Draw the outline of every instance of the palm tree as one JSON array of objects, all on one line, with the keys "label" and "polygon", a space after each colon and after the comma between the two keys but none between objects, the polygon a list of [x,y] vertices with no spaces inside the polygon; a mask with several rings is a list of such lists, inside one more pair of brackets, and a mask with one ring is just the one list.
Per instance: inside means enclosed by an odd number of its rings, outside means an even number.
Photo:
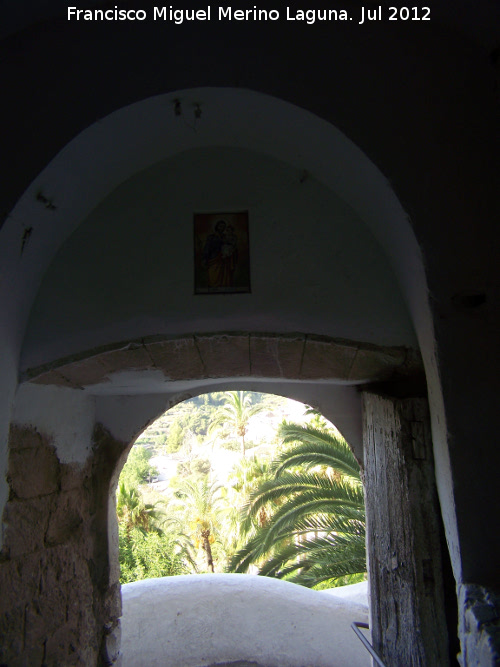
[{"label": "palm tree", "polygon": [[[344,576],[366,572],[364,498],[358,465],[347,443],[328,429],[284,423],[280,427],[279,434],[285,444],[293,443],[292,447],[281,454],[273,463],[274,478],[263,483],[252,495],[243,512],[242,529],[250,535],[246,545],[234,555],[228,567],[229,571],[245,572],[251,564],[260,563],[259,574],[285,579],[310,587]],[[264,507],[272,507],[272,503],[277,504],[267,524],[255,529],[253,520]]]},{"label": "palm tree", "polygon": [[205,551],[207,569],[214,572],[214,560],[212,550],[212,546],[221,528],[222,502],[220,493],[221,486],[208,480],[207,476],[195,481],[185,480],[183,484],[175,493],[176,497],[183,501],[185,520],[191,531],[194,543]]},{"label": "palm tree", "polygon": [[[266,481],[272,477],[270,462],[253,456],[249,459],[242,459],[238,464],[234,466],[231,478],[233,481],[232,488],[238,495],[240,499],[239,507],[247,503],[252,493]],[[262,506],[256,518],[256,525],[263,526],[267,521],[267,512],[266,507]],[[238,511],[238,526],[240,519]]]},{"label": "palm tree", "polygon": [[[250,496],[265,480],[270,478],[270,462],[253,456],[249,458],[242,458],[234,465],[229,480],[229,487],[226,492],[226,518],[224,530],[224,548],[227,554],[232,556],[243,544],[245,539],[240,529],[241,525],[241,507],[248,502]],[[267,522],[267,511],[263,506],[254,521],[256,527]]]},{"label": "palm tree", "polygon": [[125,527],[128,535],[132,528],[136,527],[146,532],[153,530],[157,532],[161,533],[159,525],[161,521],[163,512],[157,508],[157,504],[144,503],[140,493],[136,488],[127,486],[123,479],[119,484],[116,499],[116,507],[118,519]]},{"label": "palm tree", "polygon": [[209,434],[222,425],[227,425],[241,440],[241,451],[243,458],[245,455],[245,436],[247,432],[250,418],[263,410],[264,405],[252,405],[252,401],[251,392],[239,391],[225,392],[226,401],[218,410],[209,428]]}]

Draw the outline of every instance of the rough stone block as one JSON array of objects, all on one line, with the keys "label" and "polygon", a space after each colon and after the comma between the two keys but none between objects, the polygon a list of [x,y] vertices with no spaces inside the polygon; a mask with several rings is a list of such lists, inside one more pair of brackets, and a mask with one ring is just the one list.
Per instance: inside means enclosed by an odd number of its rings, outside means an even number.
[{"label": "rough stone block", "polygon": [[10,558],[14,558],[21,555],[31,553],[43,548],[49,517],[54,501],[54,495],[50,495],[40,498],[35,498],[23,500],[15,500],[8,503],[4,512],[4,522],[6,526],[5,542],[8,546]]},{"label": "rough stone block", "polygon": [[75,629],[65,626],[56,631],[53,636],[47,640],[47,653],[51,658],[51,664],[55,667],[62,665],[71,665],[71,667],[85,667],[98,664],[97,653],[96,647],[84,644],[80,635],[81,627]]},{"label": "rough stone block", "polygon": [[[22,661],[18,664],[24,667],[27,665],[36,665],[41,664],[49,666],[51,664],[48,660],[43,660],[43,656],[45,655],[45,650],[43,641],[39,641],[38,645],[31,646],[25,649],[21,657]],[[52,664],[55,667],[54,662]]]},{"label": "rough stone block", "polygon": [[37,593],[40,576],[40,565],[39,558],[35,556],[31,556],[20,559],[9,560],[0,562],[0,615],[5,614],[19,605],[23,605],[29,602]]},{"label": "rough stone block", "polygon": [[[50,384],[75,388],[94,385],[109,381],[109,374],[116,372],[134,369],[148,369],[153,367],[153,363],[143,344],[139,342],[134,342],[117,349],[97,352],[91,356],[80,360],[70,361],[54,369],[46,371],[36,377],[31,381],[40,384]],[[36,374],[36,369],[27,372]]]},{"label": "rough stone block", "polygon": [[250,342],[251,375],[256,377],[285,378],[295,379],[299,377],[305,338],[304,336],[281,336],[251,335]]},{"label": "rough stone block", "polygon": [[462,584],[458,586],[459,616],[459,634],[462,650],[458,657],[459,663],[464,667],[475,665],[483,667],[497,667],[500,663],[500,606],[498,596],[486,588],[475,584]]},{"label": "rough stone block", "polygon": [[80,387],[97,384],[109,381],[107,378],[107,370],[101,360],[101,355],[69,363],[62,366],[58,367],[57,371],[61,375],[74,387]]},{"label": "rough stone block", "polygon": [[33,600],[31,604],[26,607],[25,614],[25,625],[24,629],[25,645],[28,648],[35,647],[42,645],[47,636],[66,623],[66,612],[65,597],[62,591],[53,591],[37,597]]},{"label": "rough stone block", "polygon": [[204,377],[203,366],[198,350],[193,337],[147,343],[146,347],[156,367],[162,371],[169,380],[188,379],[194,379]]},{"label": "rough stone block", "polygon": [[12,491],[19,498],[30,498],[49,494],[58,491],[60,476],[60,466],[53,447],[41,444],[38,448],[12,449],[9,456],[9,468],[8,477]]},{"label": "rough stone block", "polygon": [[13,424],[10,429],[9,436],[9,450],[22,449],[37,448],[43,445],[49,444],[49,439],[42,436],[35,428],[20,426]]},{"label": "rough stone block", "polygon": [[196,341],[203,363],[207,377],[213,377],[250,376],[250,364],[249,335],[238,335],[222,334],[211,336],[202,336],[196,337]]},{"label": "rough stone block", "polygon": [[379,381],[389,379],[393,374],[395,369],[402,365],[405,359],[405,354],[404,350],[395,348],[382,350],[368,349],[358,349],[349,373],[349,380],[354,381]]},{"label": "rough stone block", "polygon": [[330,379],[347,380],[355,357],[357,352],[357,347],[347,345],[339,344],[327,339],[323,340],[319,338],[308,337],[306,340],[304,354],[301,371],[301,377],[305,379]]},{"label": "rough stone block", "polygon": [[92,582],[85,558],[81,554],[77,544],[66,545],[68,544],[47,548],[41,553],[40,562],[41,571],[40,590],[43,592],[62,585],[71,583],[71,587],[68,588],[72,596],[76,596],[83,599],[92,599]]},{"label": "rough stone block", "polygon": [[[20,606],[10,608],[7,612],[0,613],[0,664],[16,667],[16,659],[22,656],[23,649],[23,638],[22,629],[24,626],[24,608]],[[41,664],[42,654],[38,663],[17,662],[18,665]]]},{"label": "rough stone block", "polygon": [[111,586],[108,590],[106,597],[105,604],[105,611],[107,616],[112,619],[118,619],[122,614],[122,608],[121,587],[118,582]]},{"label": "rough stone block", "polygon": [[138,342],[133,342],[121,349],[118,349],[103,353],[99,355],[99,359],[108,374],[121,371],[149,369],[153,368],[153,364],[149,355],[144,345]]},{"label": "rough stone block", "polygon": [[109,664],[115,664],[119,656],[120,651],[121,639],[121,626],[120,621],[117,621],[109,631],[105,638],[105,657]]},{"label": "rough stone block", "polygon": [[[107,572],[108,558],[107,523],[107,501],[106,471],[116,463],[116,453],[109,435],[100,443],[98,431],[96,437],[102,448],[96,445],[95,456],[82,468],[60,464],[53,448],[46,437],[31,428],[14,427],[11,432],[8,478],[12,492],[4,514],[6,528],[4,544],[0,557],[0,664],[17,665],[97,665],[108,622],[113,628],[119,611],[119,587],[108,588]],[[99,484],[91,483],[91,473],[99,476]]]},{"label": "rough stone block", "polygon": [[61,464],[60,469],[60,485],[61,491],[80,490],[85,481],[89,476],[89,472],[87,466],[82,468],[80,465],[74,464]]},{"label": "rough stone block", "polygon": [[54,504],[49,520],[45,539],[47,545],[52,546],[65,543],[69,540],[78,540],[82,538],[83,519],[82,514],[82,510],[85,506],[85,501],[77,491],[73,490],[72,492],[58,493],[57,500]]},{"label": "rough stone block", "polygon": [[52,385],[70,388],[75,388],[79,386],[79,385],[72,382],[67,378],[65,377],[59,372],[55,370],[50,370],[42,373],[31,380],[34,384]]}]

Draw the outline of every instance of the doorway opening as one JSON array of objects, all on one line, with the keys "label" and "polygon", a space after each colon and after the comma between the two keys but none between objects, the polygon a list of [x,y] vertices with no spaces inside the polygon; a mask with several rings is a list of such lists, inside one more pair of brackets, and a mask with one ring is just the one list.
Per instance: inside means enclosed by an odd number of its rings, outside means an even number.
[{"label": "doorway opening", "polygon": [[[180,403],[161,415],[137,438],[120,475],[116,495],[120,542],[121,583],[172,575],[209,572],[251,572],[288,580],[313,588],[327,588],[363,581],[366,577],[364,502],[359,467],[349,447],[334,425],[309,406],[279,395],[245,391],[226,391],[203,394]],[[347,555],[339,567],[339,548]]]}]

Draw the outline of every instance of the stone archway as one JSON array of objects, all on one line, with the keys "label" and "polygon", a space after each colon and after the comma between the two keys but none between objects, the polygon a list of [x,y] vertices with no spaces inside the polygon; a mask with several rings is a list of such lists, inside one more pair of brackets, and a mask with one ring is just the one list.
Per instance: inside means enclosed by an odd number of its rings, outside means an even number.
[{"label": "stone archway", "polygon": [[311,381],[326,380],[339,383],[358,384],[373,382],[422,379],[423,367],[418,354],[410,348],[391,346],[379,346],[362,342],[307,334],[270,334],[249,332],[233,333],[222,332],[171,337],[157,336],[109,345],[102,348],[81,353],[72,358],[60,359],[41,367],[26,369],[24,379],[34,383],[74,388],[82,388],[111,382],[121,371],[160,371],[164,382],[183,380],[204,380],[228,377],[245,377]]},{"label": "stone archway", "polygon": [[[70,144],[43,175],[43,180],[57,188],[63,173],[77,162],[81,171],[88,170],[84,179],[87,198],[75,197],[63,214],[23,284],[27,294],[16,314],[14,326],[22,328],[32,303],[21,359],[22,376],[43,395],[81,392],[95,402],[86,416],[93,425],[83,446],[93,470],[107,470],[102,482],[94,484],[92,475],[80,479],[80,484],[94,488],[87,503],[95,509],[89,524],[89,538],[97,551],[92,560],[98,596],[106,615],[116,601],[116,575],[109,562],[109,545],[104,549],[102,539],[111,518],[94,508],[109,491],[113,467],[110,458],[122,455],[131,439],[117,436],[101,418],[116,396],[161,395],[171,383],[207,383],[231,378],[324,385],[328,388],[374,382],[420,382],[424,375],[406,310],[410,309],[423,353],[423,363],[432,389],[434,347],[421,255],[403,209],[380,173],[357,148],[327,123],[289,104],[248,91],[206,89],[182,92],[185,99],[202,94],[208,107],[216,102],[225,113],[216,114],[206,133],[195,137],[175,127],[175,116],[170,118],[171,133],[165,132],[165,104],[171,104],[171,96],[161,96],[117,112]],[[100,228],[89,209],[102,201],[106,219],[107,205],[118,206],[129,181],[110,194],[108,190],[123,181],[131,170],[139,170],[162,158],[167,150],[183,156],[182,150],[196,145],[194,156],[203,157],[205,147],[213,148],[214,142],[283,160],[297,200],[302,197],[301,186],[308,181],[330,207],[330,192],[342,192],[343,206],[335,208],[335,217],[343,216],[344,233],[353,224],[366,225],[366,253],[377,270],[364,283],[372,288],[383,285],[385,315],[374,326],[373,305],[364,293],[358,305],[359,284],[352,291],[353,301],[337,321],[332,315],[320,336],[290,331],[271,335],[259,332],[263,322],[276,324],[281,315],[261,309],[257,313],[257,331],[248,330],[250,318],[242,315],[244,308],[229,315],[218,311],[207,321],[228,324],[228,333],[187,333],[200,330],[198,323],[208,320],[203,308],[174,304],[180,316],[157,330],[155,317],[135,317],[133,305],[118,300],[128,289],[121,290],[112,306],[124,305],[121,316],[102,325],[109,308],[101,301],[102,312],[91,310],[102,285],[112,285],[118,274],[111,269],[103,282],[91,283],[86,258],[74,261],[80,252],[79,240],[67,237],[80,224],[78,232]],[[103,152],[107,142],[123,144],[125,155],[117,156],[104,184],[92,171],[94,163],[77,160],[84,144],[87,152],[94,141]],[[315,287],[321,284],[325,300],[319,314],[326,319],[329,289],[338,295],[338,312],[344,295],[341,281],[334,279],[330,264],[311,257],[307,268],[323,265]],[[81,271],[79,279],[67,278],[82,294],[64,323],[56,312],[61,306],[58,289],[66,290],[66,283],[57,274],[64,268],[66,277],[71,266]],[[33,415],[24,401],[20,401],[15,422],[19,428],[37,428],[49,439],[60,429],[57,415],[44,431],[47,420],[42,414]],[[227,135],[226,109],[233,108],[243,129],[257,107],[261,110],[258,141],[253,134]],[[104,632],[100,615],[94,629],[93,651],[106,651],[111,660],[116,613],[111,612]],[[37,231],[44,228],[40,213],[27,205],[42,181],[34,183],[13,214]],[[288,299],[286,317],[308,331],[310,313],[306,288],[295,301]],[[142,122],[143,138],[135,132],[133,146],[125,129],[146,111],[151,123]],[[283,118],[308,130],[291,140]],[[324,334],[334,330],[359,333],[359,339]],[[152,172],[133,174],[136,190]],[[360,305],[365,307],[353,325],[348,318]],[[129,339],[123,344],[113,343],[124,329]],[[288,252],[291,273],[297,264],[295,254]],[[33,298],[45,267],[49,266],[34,302]],[[409,345],[383,343],[390,336]],[[285,296],[279,288],[273,310]],[[67,304],[73,303],[73,291],[66,291]],[[272,163],[268,173],[278,174],[280,168]],[[300,229],[303,221],[295,219],[294,229]],[[129,230],[132,241],[136,240],[133,224]],[[357,211],[355,216],[345,208],[345,203]],[[153,140],[161,128],[162,142]],[[356,244],[351,238],[351,255]],[[326,236],[321,248],[328,248]],[[449,528],[453,536],[453,516]],[[359,190],[367,195],[358,199]],[[13,450],[24,449],[14,443]],[[256,162],[265,160],[257,154]]]},{"label": "stone archway", "polygon": [[[0,467],[6,471],[9,424],[15,413],[20,416],[18,381],[23,371],[87,349],[153,334],[176,335],[187,332],[252,330],[256,321],[243,325],[219,312],[209,325],[202,319],[195,325],[176,321],[176,304],[163,301],[171,330],[151,322],[148,330],[139,298],[133,317],[108,332],[78,325],[86,339],[64,340],[64,309],[49,321],[57,325],[43,344],[26,325],[42,281],[67,233],[82,221],[80,205],[95,206],[136,169],[144,168],[167,143],[184,151],[208,142],[205,127],[221,132],[218,146],[233,147],[245,136],[255,149],[289,164],[309,183],[319,176],[314,167],[320,155],[322,178],[332,174],[328,187],[348,191],[353,169],[366,177],[358,203],[375,212],[380,225],[369,226],[391,262],[415,328],[426,371],[441,508],[459,594],[463,659],[474,661],[487,644],[494,646],[495,625],[482,620],[498,616],[500,536],[490,529],[497,519],[496,471],[500,463],[497,435],[496,366],[498,299],[496,266],[492,254],[498,230],[498,29],[498,5],[484,0],[473,6],[465,0],[432,6],[432,21],[400,24],[396,30],[384,20],[357,28],[356,21],[335,25],[335,39],[331,39],[331,25],[273,25],[263,41],[261,23],[249,23],[227,31],[216,21],[195,27],[144,23],[139,34],[131,26],[105,32],[83,22],[65,22],[63,3],[47,0],[40,8],[9,9],[2,30],[2,71],[5,81],[5,126],[4,175],[1,188],[0,279],[0,337],[2,356],[0,379]],[[52,392],[61,409],[75,415],[76,437],[68,428],[64,439],[73,459],[86,458],[89,438],[81,433],[92,399],[98,411],[109,413],[114,399],[92,398],[78,411],[64,396],[86,392],[37,386],[37,425],[57,434],[57,418],[48,424],[51,405],[40,396]],[[334,150],[326,128],[337,127],[369,156]],[[318,328],[309,321],[288,329],[365,341],[361,333]],[[203,125],[194,132],[175,114],[174,95],[193,121],[195,103],[201,104]],[[8,501],[9,487],[3,474],[0,478],[0,508]],[[272,325],[264,317],[255,328],[283,332],[285,325]],[[56,160],[45,170],[59,150],[69,159],[60,170]],[[174,279],[162,293],[168,296],[180,285]],[[298,106],[314,114],[312,128]],[[243,126],[257,128],[254,138],[240,131]],[[481,424],[481,442],[471,457],[471,446],[477,439]],[[292,141],[294,134],[304,138],[305,148]],[[304,164],[302,158],[314,154],[312,163]],[[114,307],[114,295],[108,297],[109,311]],[[83,313],[91,299],[81,299]],[[145,221],[143,206],[136,220]],[[158,125],[152,123],[156,103]],[[154,133],[161,124],[163,136]]]},{"label": "stone archway", "polygon": [[[310,175],[342,195],[343,199],[359,214],[390,260],[413,321],[422,353],[430,393],[438,485],[452,554],[459,554],[446,439],[446,425],[435,356],[433,328],[421,255],[407,216],[383,176],[361,151],[329,123],[298,107],[261,93],[232,89],[201,88],[178,91],[148,99],[115,112],[86,130],[67,146],[33,182],[3,227],[6,235],[22,221],[25,227],[33,230],[33,238],[48,232],[45,220],[48,213],[32,203],[39,191],[51,191],[50,197],[59,199],[58,192],[78,164],[78,182],[83,185],[86,197],[80,197],[81,189],[65,193],[65,205],[58,215],[58,225],[50,227],[51,238],[46,240],[39,252],[37,261],[23,267],[23,276],[18,279],[14,266],[8,303],[18,300],[17,314],[12,322],[14,329],[23,329],[41,276],[57,249],[97,202],[133,172],[145,168],[168,155],[200,145],[237,146],[270,155],[292,165],[302,174]],[[187,107],[200,99],[211,121],[201,124],[195,136],[172,112],[172,100],[180,98]],[[22,371],[48,362],[49,358],[41,350],[38,341],[30,340],[29,327],[22,358]],[[96,177],[92,154],[106,154],[109,160],[104,181]],[[17,252],[6,243],[5,248],[7,266]],[[96,339],[79,345],[80,350],[99,345],[103,342]],[[291,136],[287,128],[301,126],[301,133]],[[111,146],[121,145],[120,155],[115,158]],[[71,354],[77,350],[67,345],[62,354]],[[16,294],[21,287],[29,296]],[[460,567],[458,559],[455,566],[457,573]],[[54,349],[48,355],[54,360]]]},{"label": "stone archway", "polygon": [[[422,379],[422,363],[410,349],[378,347],[357,342],[302,335],[223,333],[175,338],[147,338],[84,354],[78,359],[56,361],[52,367],[29,370],[31,377],[20,390],[15,422],[11,432],[9,474],[12,495],[6,510],[7,533],[5,547],[9,562],[35,581],[47,582],[56,576],[61,583],[61,604],[68,618],[65,623],[47,613],[53,598],[45,598],[45,586],[23,605],[30,619],[41,608],[40,636],[51,637],[47,650],[35,636],[25,645],[25,652],[56,651],[63,657],[72,647],[84,661],[112,661],[118,656],[120,603],[115,507],[110,501],[119,471],[135,437],[166,406],[212,387],[222,388],[248,384],[266,391],[278,386],[284,394],[295,397],[302,387],[306,397],[313,387],[322,387],[323,397],[346,394],[348,402],[322,411],[329,417],[337,411],[337,423],[347,434],[361,414],[354,418],[345,414],[345,405],[352,403],[353,382],[412,387]],[[159,378],[174,390],[172,394],[141,394],[116,396],[119,378],[134,379],[136,392],[142,378],[151,389]],[[69,613],[73,592],[63,582],[72,578],[83,602],[92,590],[92,619],[85,621],[78,608]],[[77,434],[77,443],[68,443],[75,420],[87,421]],[[397,646],[385,655],[389,665],[397,664],[402,648]],[[412,556],[419,562],[419,545],[415,542]],[[29,478],[28,491],[22,491],[22,476]],[[362,459],[361,442],[353,442],[354,449]],[[408,623],[420,623],[420,611]],[[19,642],[12,628],[11,646]],[[21,527],[16,519],[20,516],[26,517]],[[40,463],[28,470],[28,466],[35,459]],[[379,539],[375,530],[369,540]],[[4,570],[13,577],[11,565]],[[84,634],[82,622],[91,629]],[[416,600],[422,592],[414,589]]]}]

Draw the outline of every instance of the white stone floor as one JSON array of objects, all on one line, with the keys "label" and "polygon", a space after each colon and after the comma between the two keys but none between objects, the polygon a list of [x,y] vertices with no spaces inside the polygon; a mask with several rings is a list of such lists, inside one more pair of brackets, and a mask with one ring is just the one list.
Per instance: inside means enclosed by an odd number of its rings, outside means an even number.
[{"label": "white stone floor", "polygon": [[270,578],[248,575],[224,574],[205,574],[146,580],[122,586],[122,667],[203,667],[217,665],[229,665],[241,667],[370,667],[371,662],[368,653],[350,627],[353,620],[367,622],[366,584],[319,592]]}]

